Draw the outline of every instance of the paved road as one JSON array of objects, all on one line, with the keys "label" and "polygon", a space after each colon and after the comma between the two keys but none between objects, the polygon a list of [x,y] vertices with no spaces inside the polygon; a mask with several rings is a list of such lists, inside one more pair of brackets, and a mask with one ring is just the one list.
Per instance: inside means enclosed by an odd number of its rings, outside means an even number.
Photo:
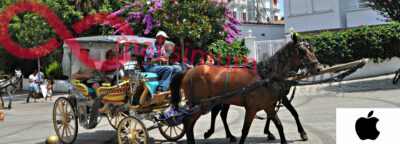
[{"label": "paved road", "polygon": [[[381,76],[381,77],[327,84],[298,87],[296,96],[292,103],[299,113],[301,121],[309,136],[309,140],[305,142],[300,139],[294,120],[288,111],[284,107],[278,113],[282,121],[287,139],[290,143],[299,144],[313,143],[317,144],[322,143],[335,143],[336,129],[335,123],[336,119],[336,108],[367,108],[371,107],[378,108],[387,108],[400,107],[400,85],[394,86],[391,83],[392,75]],[[0,143],[43,143],[46,138],[51,135],[55,135],[51,120],[52,116],[51,112],[55,98],[66,94],[59,94],[54,98],[52,102],[40,99],[38,103],[32,103],[26,104],[24,99],[27,95],[20,92],[17,97],[11,110],[5,109],[6,116],[4,122],[0,124]],[[116,143],[117,135],[104,117],[101,122],[95,129],[89,130],[79,127],[79,131],[76,143],[80,144],[95,143]],[[201,117],[195,127],[195,135],[197,143],[206,144],[211,144],[230,143],[225,137],[225,133],[220,118],[217,119],[216,132],[210,139],[204,140],[203,133],[208,129],[210,121],[210,114]],[[271,127],[271,131],[277,136],[278,140],[273,141],[269,141],[263,133],[265,121],[259,120],[254,120],[249,133],[246,143],[280,143],[278,133],[275,127]],[[243,108],[232,106],[228,115],[228,122],[233,134],[239,138],[241,134],[241,129],[243,124],[244,114]],[[166,141],[157,130],[150,131],[151,143],[175,143]],[[186,143],[185,137],[177,143]],[[264,112],[260,112],[259,116],[265,116]],[[146,122],[147,126],[152,123]]]}]

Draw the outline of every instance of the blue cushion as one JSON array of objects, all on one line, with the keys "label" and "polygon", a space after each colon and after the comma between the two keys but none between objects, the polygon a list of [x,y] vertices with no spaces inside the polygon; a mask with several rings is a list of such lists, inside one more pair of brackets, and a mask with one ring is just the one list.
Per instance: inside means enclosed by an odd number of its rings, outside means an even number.
[{"label": "blue cushion", "polygon": [[88,92],[91,93],[95,93],[95,90],[91,88],[88,88]]},{"label": "blue cushion", "polygon": [[[150,92],[152,97],[154,96],[156,90],[159,85],[159,81],[146,81],[145,84],[147,88],[148,88]],[[143,72],[141,73],[140,74],[140,78],[158,78],[158,75],[155,73],[147,72]]]},{"label": "blue cushion", "polygon": [[155,73],[147,72],[141,72],[140,74],[140,78],[154,78],[159,76]]}]

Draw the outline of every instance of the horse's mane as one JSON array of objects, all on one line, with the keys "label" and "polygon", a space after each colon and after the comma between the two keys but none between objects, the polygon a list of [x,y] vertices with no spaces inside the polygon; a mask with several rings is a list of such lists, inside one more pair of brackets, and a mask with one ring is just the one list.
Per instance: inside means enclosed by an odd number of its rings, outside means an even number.
[{"label": "horse's mane", "polygon": [[283,70],[289,56],[288,52],[290,47],[293,46],[293,42],[291,41],[285,45],[280,49],[272,56],[267,58],[262,59],[261,61],[257,63],[257,73],[260,77],[262,79],[272,79],[277,75]]}]

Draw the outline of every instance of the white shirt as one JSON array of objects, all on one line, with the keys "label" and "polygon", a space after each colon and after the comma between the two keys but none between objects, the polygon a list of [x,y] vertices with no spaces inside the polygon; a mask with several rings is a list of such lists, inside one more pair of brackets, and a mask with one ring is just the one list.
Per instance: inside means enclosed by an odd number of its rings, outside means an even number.
[{"label": "white shirt", "polygon": [[79,60],[75,62],[72,66],[71,74],[90,74],[94,72],[94,70],[88,67],[84,64],[82,64]]},{"label": "white shirt", "polygon": [[29,80],[33,82],[30,82],[30,86],[33,87],[35,87],[36,83],[35,82],[37,79],[37,77],[32,74],[29,76]]},{"label": "white shirt", "polygon": [[43,72],[40,72],[36,74],[36,78],[38,81],[39,82],[43,82],[43,78],[44,74]]}]

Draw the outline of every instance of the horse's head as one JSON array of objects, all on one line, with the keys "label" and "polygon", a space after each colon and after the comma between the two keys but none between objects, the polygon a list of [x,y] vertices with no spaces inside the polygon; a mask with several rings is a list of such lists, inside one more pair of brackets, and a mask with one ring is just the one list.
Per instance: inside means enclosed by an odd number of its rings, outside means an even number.
[{"label": "horse's head", "polygon": [[23,74],[22,73],[20,69],[15,69],[15,75],[19,77]]},{"label": "horse's head", "polygon": [[320,64],[314,53],[312,48],[310,44],[306,42],[299,42],[297,36],[294,34],[292,38],[292,44],[291,48],[292,48],[290,53],[292,60],[293,68],[294,66],[297,72],[298,69],[302,69],[306,68],[309,73],[315,74],[319,72],[320,70],[319,65],[320,67]]}]

